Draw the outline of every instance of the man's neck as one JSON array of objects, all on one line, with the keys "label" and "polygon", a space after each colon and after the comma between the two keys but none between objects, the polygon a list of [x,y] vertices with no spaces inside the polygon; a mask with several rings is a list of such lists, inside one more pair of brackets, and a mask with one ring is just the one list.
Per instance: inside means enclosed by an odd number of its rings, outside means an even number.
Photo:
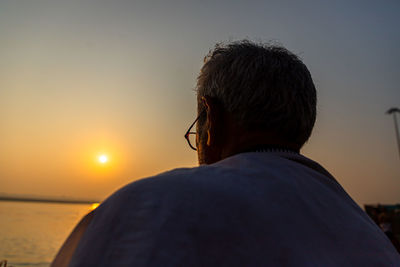
[{"label": "man's neck", "polygon": [[283,140],[276,135],[266,132],[258,132],[247,132],[240,135],[232,135],[229,139],[228,137],[224,147],[221,152],[221,158],[226,158],[239,153],[248,152],[257,150],[261,149],[276,150],[285,150],[294,152],[299,153],[300,149],[297,145],[291,144]]}]

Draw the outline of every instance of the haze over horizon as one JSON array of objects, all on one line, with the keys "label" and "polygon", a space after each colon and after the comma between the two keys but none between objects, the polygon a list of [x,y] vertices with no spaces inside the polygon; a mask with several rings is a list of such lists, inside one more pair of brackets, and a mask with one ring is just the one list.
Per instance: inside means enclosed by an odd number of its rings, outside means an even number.
[{"label": "haze over horizon", "polygon": [[[311,72],[318,91],[318,117],[312,136],[302,151],[304,155],[318,162],[331,172],[358,204],[400,202],[400,164],[392,117],[384,114],[390,107],[400,107],[399,69],[400,53],[400,37],[398,33],[400,1],[351,1],[265,1],[173,2],[127,1],[18,1],[6,0],[0,2],[0,159],[0,192],[7,194],[103,199],[115,190],[132,181],[178,167],[191,167],[197,165],[196,153],[188,147],[183,135],[196,116],[196,96],[194,90],[198,73],[205,55],[218,42],[248,38],[255,41],[278,42],[301,57]],[[99,159],[103,156],[107,156],[106,162]]]}]

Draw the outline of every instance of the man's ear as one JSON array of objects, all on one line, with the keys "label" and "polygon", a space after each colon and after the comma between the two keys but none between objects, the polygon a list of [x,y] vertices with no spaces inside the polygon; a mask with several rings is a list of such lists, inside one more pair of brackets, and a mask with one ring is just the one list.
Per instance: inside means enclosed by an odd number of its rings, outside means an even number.
[{"label": "man's ear", "polygon": [[222,115],[221,112],[221,108],[219,104],[215,98],[212,98],[208,96],[205,96],[201,98],[206,109],[207,115],[207,121],[205,125],[207,133],[207,146],[210,146],[215,144],[215,142],[218,142],[220,133],[218,130],[220,127]]}]

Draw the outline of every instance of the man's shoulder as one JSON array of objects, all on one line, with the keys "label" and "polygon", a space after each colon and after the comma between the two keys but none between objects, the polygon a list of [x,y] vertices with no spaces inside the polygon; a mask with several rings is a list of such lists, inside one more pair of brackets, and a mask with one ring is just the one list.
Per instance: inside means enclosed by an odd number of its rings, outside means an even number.
[{"label": "man's shoulder", "polygon": [[236,155],[214,164],[188,168],[177,168],[159,174],[134,181],[122,187],[105,200],[102,206],[124,206],[128,203],[139,203],[145,201],[157,202],[166,201],[179,201],[190,195],[200,203],[202,200],[201,196],[206,195],[212,197],[217,195],[229,197],[231,194],[236,196],[244,194],[242,189],[250,183],[249,172],[253,173],[257,170],[248,164],[249,159],[242,155]]},{"label": "man's shoulder", "polygon": [[[111,195],[106,201],[108,202],[117,200],[121,202],[144,195],[148,198],[151,197],[155,199],[163,197],[167,195],[170,197],[188,193],[195,194],[215,194],[225,194],[236,193],[241,194],[243,188],[250,184],[254,184],[257,180],[265,186],[269,183],[268,176],[275,177],[284,177],[279,171],[294,163],[294,162],[279,156],[256,153],[249,153],[236,155],[210,165],[202,165],[197,167],[185,168],[178,168],[161,173],[154,176],[143,178],[130,183],[124,186]],[[276,179],[274,179],[271,186],[277,186]],[[259,178],[262,178],[262,183]]]},{"label": "man's shoulder", "polygon": [[216,167],[206,166],[198,166],[200,167],[186,168],[178,168],[171,170],[152,176],[139,179],[128,184],[119,189],[106,199],[103,204],[107,205],[118,206],[122,203],[134,202],[143,199],[152,199],[152,201],[170,196],[177,196],[182,193],[191,191],[203,183],[211,177],[208,174]]},{"label": "man's shoulder", "polygon": [[188,185],[188,183],[192,182],[201,177],[212,169],[208,166],[198,166],[200,167],[182,168],[177,168],[157,174],[157,175],[146,177],[132,182],[126,185],[116,192],[124,193],[126,192],[146,189],[151,187],[153,190],[159,188],[164,188],[169,185]]}]

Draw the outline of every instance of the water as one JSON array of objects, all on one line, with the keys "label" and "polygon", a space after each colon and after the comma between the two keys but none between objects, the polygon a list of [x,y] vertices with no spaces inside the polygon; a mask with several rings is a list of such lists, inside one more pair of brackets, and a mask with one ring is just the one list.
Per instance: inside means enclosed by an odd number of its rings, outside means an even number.
[{"label": "water", "polygon": [[16,266],[49,266],[52,260],[63,243],[80,219],[92,209],[92,205],[88,204],[65,204],[26,202],[0,201],[0,261],[5,259],[8,260],[8,265]]}]

